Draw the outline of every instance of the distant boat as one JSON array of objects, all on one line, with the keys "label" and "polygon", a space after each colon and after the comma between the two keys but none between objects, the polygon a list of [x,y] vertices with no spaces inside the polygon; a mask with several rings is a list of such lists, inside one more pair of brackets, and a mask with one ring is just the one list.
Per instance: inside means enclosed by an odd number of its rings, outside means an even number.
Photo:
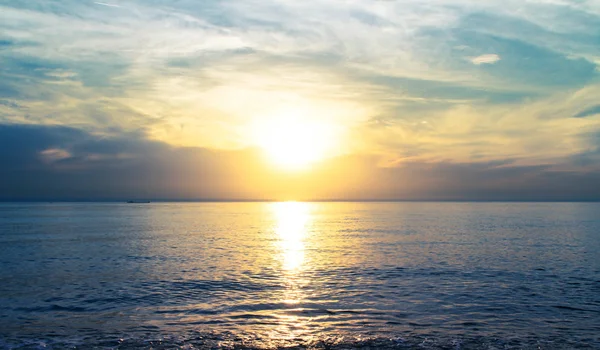
[{"label": "distant boat", "polygon": [[146,200],[130,200],[126,202],[129,203],[137,203],[135,204],[142,203],[150,203],[150,201]]}]

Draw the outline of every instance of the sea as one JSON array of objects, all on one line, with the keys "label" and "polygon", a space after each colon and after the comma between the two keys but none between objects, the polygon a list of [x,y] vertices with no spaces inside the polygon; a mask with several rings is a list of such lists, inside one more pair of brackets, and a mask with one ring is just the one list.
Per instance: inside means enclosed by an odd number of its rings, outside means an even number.
[{"label": "sea", "polygon": [[454,349],[600,349],[600,203],[398,202],[298,202],[183,203],[0,203],[0,349]]}]

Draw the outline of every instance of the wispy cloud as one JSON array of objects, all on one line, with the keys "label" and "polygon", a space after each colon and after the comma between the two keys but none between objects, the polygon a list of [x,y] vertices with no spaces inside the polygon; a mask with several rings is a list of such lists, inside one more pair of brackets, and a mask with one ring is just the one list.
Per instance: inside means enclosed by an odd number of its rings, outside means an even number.
[{"label": "wispy cloud", "polygon": [[120,8],[122,6],[115,4],[100,2],[94,2],[94,4],[105,6],[112,7]]},{"label": "wispy cloud", "polygon": [[[600,35],[589,28],[600,28],[600,9],[592,1],[512,0],[476,2],[464,0],[353,1],[344,3],[321,0],[308,2],[268,1],[221,2],[163,1],[92,2],[61,0],[42,5],[35,2],[1,2],[0,59],[4,70],[0,70],[0,119],[1,123],[65,124],[103,135],[143,129],[151,137],[175,145],[230,149],[251,146],[244,129],[253,119],[290,109],[304,109],[308,118],[329,118],[352,136],[343,149],[382,154],[394,164],[402,160],[466,162],[509,158],[536,164],[551,163],[589,148],[589,139],[581,136],[584,130],[595,130],[600,127],[593,100],[599,84],[597,66],[600,56],[597,43]],[[552,140],[566,140],[558,145]]]},{"label": "wispy cloud", "polygon": [[501,60],[500,56],[496,54],[484,54],[470,59],[472,63],[476,65],[487,64],[493,64]]},{"label": "wispy cloud", "polygon": [[595,105],[581,111],[573,116],[575,118],[584,118],[593,116],[598,115],[600,115],[600,105]]}]

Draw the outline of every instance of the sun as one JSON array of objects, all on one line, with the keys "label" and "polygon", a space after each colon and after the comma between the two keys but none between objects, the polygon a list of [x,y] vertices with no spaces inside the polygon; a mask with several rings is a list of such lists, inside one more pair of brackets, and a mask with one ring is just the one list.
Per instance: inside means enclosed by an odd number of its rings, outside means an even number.
[{"label": "sun", "polygon": [[331,125],[321,121],[305,119],[300,116],[288,115],[284,115],[276,117],[265,119],[255,125],[255,141],[264,151],[270,161],[282,169],[291,170],[297,170],[306,169],[311,165],[328,157],[332,154],[337,138],[335,128]]}]

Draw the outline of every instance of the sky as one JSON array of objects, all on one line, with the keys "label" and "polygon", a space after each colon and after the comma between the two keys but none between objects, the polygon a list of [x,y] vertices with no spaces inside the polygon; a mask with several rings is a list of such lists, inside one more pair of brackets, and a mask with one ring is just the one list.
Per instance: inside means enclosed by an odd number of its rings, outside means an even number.
[{"label": "sky", "polygon": [[182,0],[62,0],[28,1],[0,0],[0,200],[96,199],[361,200],[600,200],[600,0],[410,0],[330,1],[246,0],[242,1]]}]

